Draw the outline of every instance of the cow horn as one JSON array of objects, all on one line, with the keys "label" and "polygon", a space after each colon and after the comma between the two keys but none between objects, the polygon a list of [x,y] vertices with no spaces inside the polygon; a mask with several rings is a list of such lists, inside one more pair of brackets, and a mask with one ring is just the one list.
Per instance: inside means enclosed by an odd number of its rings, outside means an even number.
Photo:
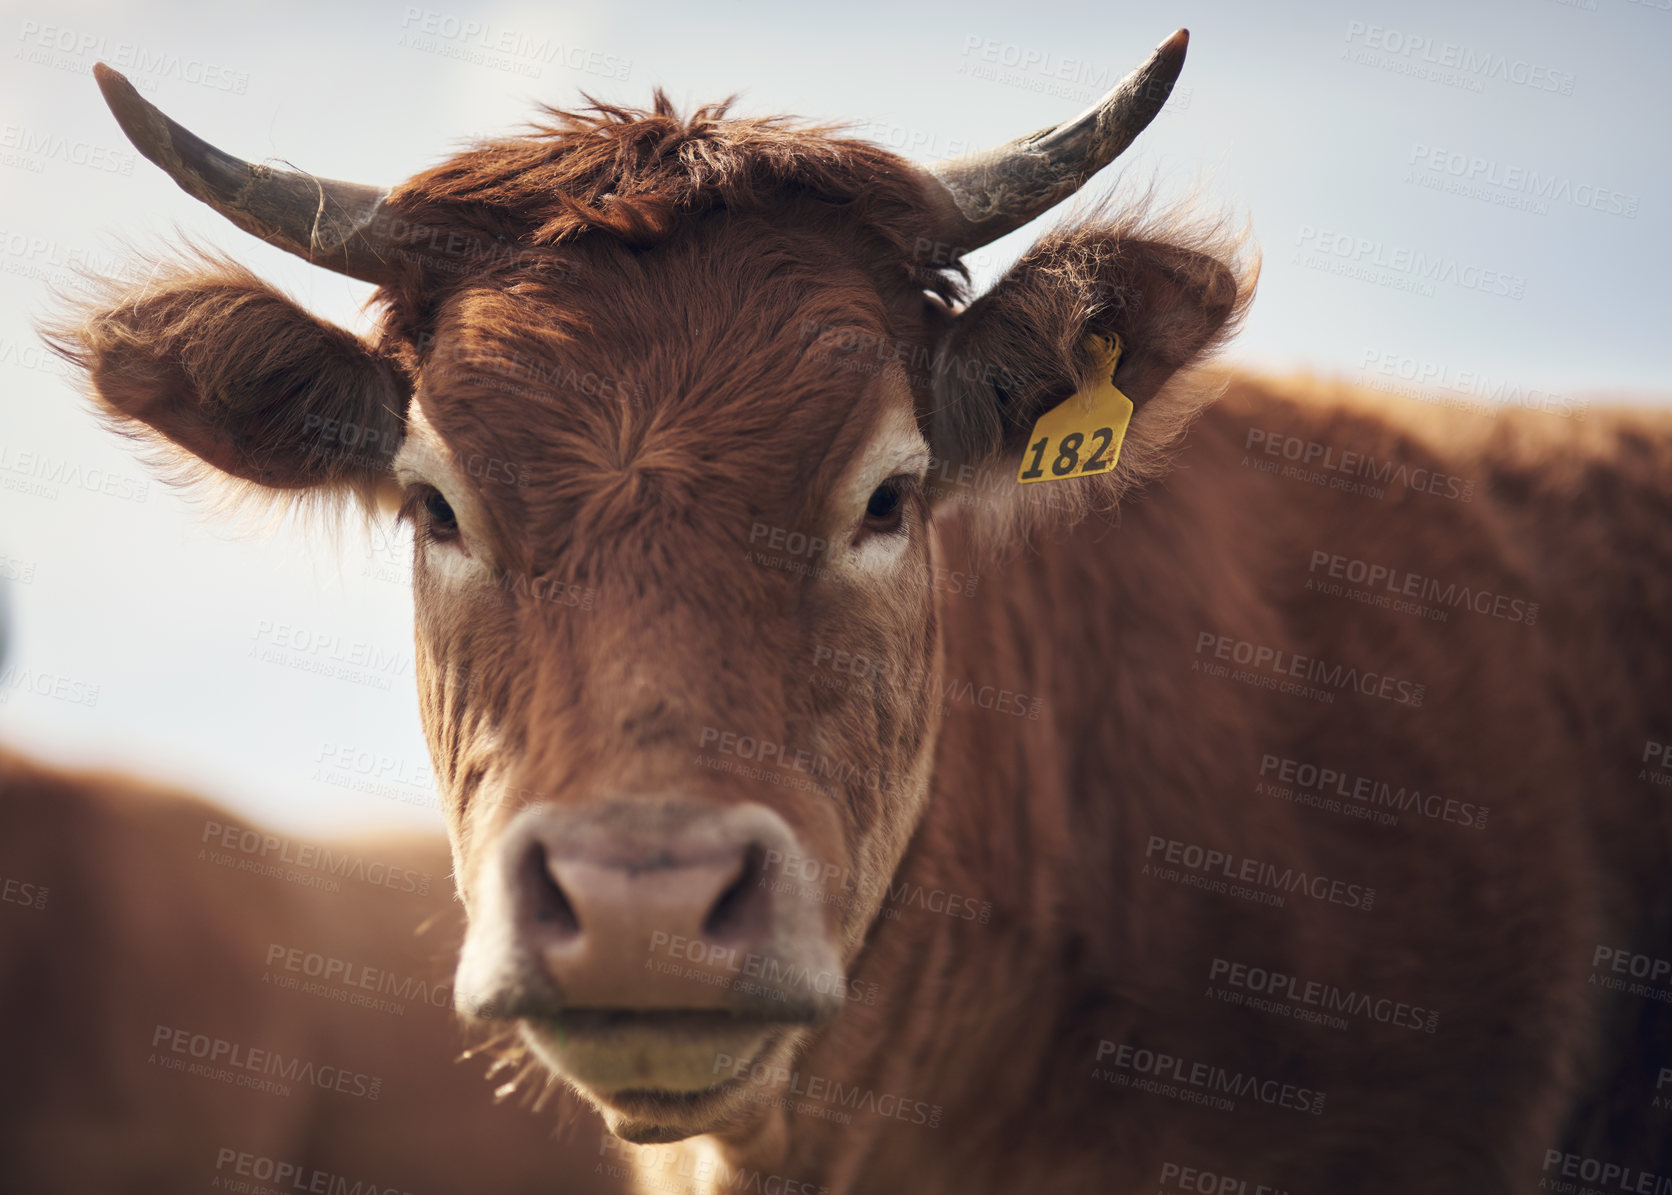
[{"label": "cow horn", "polygon": [[982,246],[1018,228],[1078,191],[1092,175],[1116,158],[1158,114],[1182,68],[1188,43],[1188,30],[1180,29],[1163,42],[1140,67],[1133,71],[1095,105],[1073,119],[991,149],[938,162],[924,169],[932,202],[939,210],[940,239],[961,254]]},{"label": "cow horn", "polygon": [[315,264],[367,282],[382,283],[392,276],[383,235],[377,230],[389,190],[255,165],[226,154],[185,129],[140,96],[125,76],[101,62],[93,69],[102,94],[124,132],[140,153],[163,169],[182,189],[204,202],[240,228]]}]

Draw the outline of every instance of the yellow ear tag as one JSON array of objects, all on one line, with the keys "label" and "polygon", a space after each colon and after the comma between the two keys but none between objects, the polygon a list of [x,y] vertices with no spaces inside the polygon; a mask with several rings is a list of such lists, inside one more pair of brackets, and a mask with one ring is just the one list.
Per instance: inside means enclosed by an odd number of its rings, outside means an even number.
[{"label": "yellow ear tag", "polygon": [[1097,361],[1097,380],[1039,417],[1034,427],[1017,476],[1018,483],[1073,479],[1106,473],[1114,469],[1135,406],[1112,382],[1123,348],[1119,334],[1108,337],[1093,332],[1082,342]]}]

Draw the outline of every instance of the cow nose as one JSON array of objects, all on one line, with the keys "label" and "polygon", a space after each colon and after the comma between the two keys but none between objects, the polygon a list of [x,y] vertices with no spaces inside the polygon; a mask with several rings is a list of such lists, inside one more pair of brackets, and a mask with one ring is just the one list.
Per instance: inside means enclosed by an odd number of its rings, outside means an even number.
[{"label": "cow nose", "polygon": [[664,847],[640,858],[626,857],[603,861],[561,853],[563,844],[550,842],[537,833],[520,870],[521,900],[530,943],[541,951],[557,982],[571,992],[583,986],[590,970],[621,944],[667,945],[675,940],[747,944],[767,931],[772,894],[764,883],[764,849],[756,842],[724,844],[682,855]]},{"label": "cow nose", "polygon": [[520,812],[489,848],[454,986],[460,1010],[483,1018],[549,1018],[582,1010],[621,1012],[725,1012],[787,1020],[823,1020],[841,1005],[843,969],[824,901],[799,886],[772,882],[770,861],[802,856],[794,834],[780,816],[758,804],[719,808],[687,802],[623,799],[588,807],[538,807]]}]

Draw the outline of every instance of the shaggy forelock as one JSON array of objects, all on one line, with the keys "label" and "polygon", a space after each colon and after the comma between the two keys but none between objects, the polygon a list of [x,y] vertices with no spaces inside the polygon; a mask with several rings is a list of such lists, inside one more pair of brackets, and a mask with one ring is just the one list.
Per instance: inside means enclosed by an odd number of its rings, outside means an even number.
[{"label": "shaggy forelock", "polygon": [[427,321],[451,289],[485,274],[538,261],[542,251],[601,235],[638,251],[675,239],[712,211],[770,216],[774,223],[840,228],[887,289],[907,295],[927,290],[949,299],[959,294],[964,268],[933,264],[938,255],[919,251],[935,241],[935,226],[915,168],[882,147],[840,136],[838,127],[799,124],[788,117],[732,118],[727,103],[705,105],[683,119],[659,90],[649,110],[598,104],[578,112],[549,108],[526,136],[487,141],[398,186],[389,198],[396,247],[389,263],[398,277],[381,291],[408,341],[423,336]]}]

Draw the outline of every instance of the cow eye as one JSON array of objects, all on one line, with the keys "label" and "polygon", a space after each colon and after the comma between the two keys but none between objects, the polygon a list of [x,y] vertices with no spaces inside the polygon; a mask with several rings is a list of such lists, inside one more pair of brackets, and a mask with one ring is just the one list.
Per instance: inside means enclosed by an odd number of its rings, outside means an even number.
[{"label": "cow eye", "polygon": [[426,496],[424,504],[426,513],[430,520],[432,532],[439,534],[454,534],[458,529],[455,513],[443,495],[438,491],[433,490]]},{"label": "cow eye", "polygon": [[868,501],[864,523],[864,529],[869,532],[883,534],[897,533],[901,528],[906,507],[906,492],[913,479],[903,476],[889,479],[876,488]]},{"label": "cow eye", "polygon": [[417,485],[408,491],[401,513],[402,517],[412,519],[420,535],[428,542],[444,543],[456,540],[460,533],[455,513],[443,494],[433,486]]}]

